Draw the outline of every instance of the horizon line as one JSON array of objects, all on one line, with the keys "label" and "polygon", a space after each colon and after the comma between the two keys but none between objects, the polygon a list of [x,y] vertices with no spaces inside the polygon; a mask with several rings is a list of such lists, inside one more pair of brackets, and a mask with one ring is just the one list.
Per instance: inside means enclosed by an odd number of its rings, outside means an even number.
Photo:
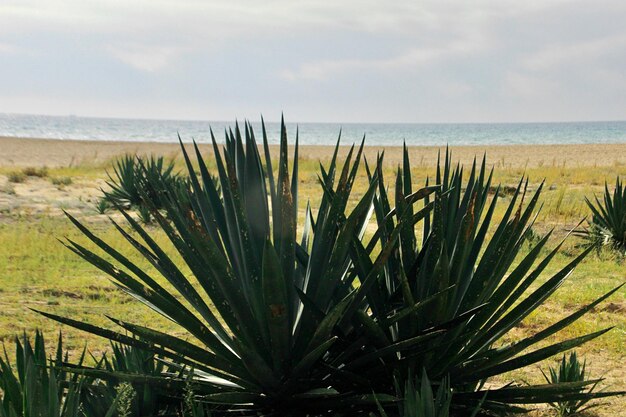
[{"label": "horizon line", "polygon": [[[612,120],[608,119],[600,120],[587,120],[562,120],[540,121],[498,121],[494,122],[486,121],[452,121],[438,122],[416,121],[369,121],[365,122],[353,121],[346,121],[342,122],[332,121],[285,121],[286,124],[320,124],[343,125],[452,125],[520,124],[552,124],[575,123],[615,123],[626,122],[626,119],[620,120]],[[27,116],[41,117],[64,118],[101,119],[128,120],[150,121],[185,122],[220,123],[248,122],[255,123],[260,123],[262,118],[267,123],[280,123],[280,120],[268,120],[259,115],[259,121],[246,118],[230,120],[185,118],[180,119],[174,118],[142,117],[97,116],[89,115],[65,114],[20,113],[6,112],[0,112],[2,116]]]}]

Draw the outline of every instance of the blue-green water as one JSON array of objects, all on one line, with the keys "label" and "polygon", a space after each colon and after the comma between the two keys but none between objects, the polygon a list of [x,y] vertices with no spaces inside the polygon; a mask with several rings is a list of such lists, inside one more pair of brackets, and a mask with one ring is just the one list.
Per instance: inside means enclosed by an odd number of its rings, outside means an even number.
[{"label": "blue-green water", "polygon": [[[342,131],[342,144],[359,143],[365,134],[367,145],[386,146],[401,145],[404,140],[409,145],[440,145],[551,144],[617,143],[626,142],[626,121],[598,122],[520,123],[401,123],[313,123],[287,124],[291,142],[298,126],[300,143],[310,145],[327,145],[336,143],[339,132]],[[45,116],[0,114],[0,136],[34,138],[176,142],[178,132],[184,141],[206,142],[210,140],[210,128],[212,128],[218,141],[222,141],[224,129],[234,123],[219,121],[193,121],[159,120]],[[266,123],[269,138],[272,143],[278,142],[279,123]],[[260,137],[260,122],[253,122],[256,135]]]}]

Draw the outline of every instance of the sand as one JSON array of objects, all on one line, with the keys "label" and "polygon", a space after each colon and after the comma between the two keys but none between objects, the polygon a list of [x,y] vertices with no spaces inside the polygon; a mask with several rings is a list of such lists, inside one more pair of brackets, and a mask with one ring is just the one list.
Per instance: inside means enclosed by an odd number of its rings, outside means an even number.
[{"label": "sand", "polygon": [[[123,153],[156,154],[176,157],[180,152],[179,144],[174,143],[62,140],[0,137],[0,167],[12,167],[36,166],[58,167],[71,166],[83,163],[104,163]],[[486,151],[489,163],[509,167],[564,166],[570,167],[591,166],[626,166],[626,143],[616,144],[551,145],[501,145],[479,146],[460,146],[452,148],[453,158],[467,164],[476,156],[481,157]],[[414,165],[431,166],[436,163],[437,152],[445,148],[426,146],[414,146],[410,148],[411,160]],[[317,160],[324,160],[329,158],[332,152],[332,146],[302,146],[300,150],[301,157]],[[385,159],[387,163],[396,164],[401,161],[402,147],[385,147]],[[373,161],[376,153],[384,149],[374,146],[366,146],[366,156]],[[203,151],[210,152],[209,145],[202,145]],[[348,147],[344,146],[341,152],[346,152]]]}]

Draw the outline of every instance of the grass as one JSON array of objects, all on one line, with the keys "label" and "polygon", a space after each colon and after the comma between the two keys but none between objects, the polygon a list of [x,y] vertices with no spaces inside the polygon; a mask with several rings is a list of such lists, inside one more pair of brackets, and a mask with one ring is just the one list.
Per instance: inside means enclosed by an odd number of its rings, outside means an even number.
[{"label": "grass", "polygon": [[13,183],[22,183],[26,180],[26,176],[23,172],[17,171],[14,171],[7,173],[7,178],[8,182]]},{"label": "grass", "polygon": [[48,176],[48,171],[47,167],[43,166],[45,167],[25,167],[22,171],[25,176],[43,178]]},{"label": "grass", "polygon": [[67,186],[72,184],[73,182],[72,178],[67,176],[60,176],[56,177],[52,177],[50,180],[52,184],[60,188]]},{"label": "grass", "polygon": [[[31,212],[28,208],[29,201],[20,199],[22,183],[36,184],[22,171],[22,181],[11,181],[14,171],[0,167],[0,185],[12,182],[17,185],[0,187],[0,340],[6,341],[24,331],[31,333],[40,328],[49,336],[59,331],[59,325],[34,313],[30,309],[40,309],[75,318],[87,318],[94,324],[108,325],[105,313],[140,324],[152,324],[157,319],[165,332],[174,329],[169,322],[134,302],[105,278],[103,274],[82,261],[59,243],[57,239],[65,236],[84,242],[80,235],[63,216]],[[543,178],[546,182],[542,210],[533,229],[540,236],[554,227],[552,247],[583,218],[590,215],[582,197],[601,193],[605,179],[614,178],[624,167],[619,165],[596,167],[541,166],[527,169],[507,167],[496,168],[494,182],[514,187],[524,173],[530,178],[529,188],[536,188]],[[591,254],[547,303],[510,334],[511,341],[532,329],[540,328],[591,301],[626,280],[626,260],[606,251]],[[626,291],[622,289],[593,313],[586,316],[558,336],[562,339],[614,325],[614,330],[578,350],[580,357],[587,357],[592,375],[605,375],[614,389],[624,389],[623,382],[626,378]],[[90,188],[94,197],[99,195],[98,189],[110,164],[84,164],[47,169],[46,174],[55,185],[67,188]],[[92,205],[77,205],[79,212],[75,213],[114,247],[123,248],[125,253],[131,253],[123,239],[106,220],[105,216],[98,215]],[[300,165],[301,222],[304,214],[305,198],[309,198],[314,208],[320,196],[317,179],[318,161],[304,159]],[[67,347],[77,353],[86,343],[94,353],[108,348],[105,341],[68,328],[63,328]],[[578,251],[576,238],[571,237],[545,273],[546,277],[569,262]],[[540,382],[542,377],[538,367],[508,375],[519,380]],[[626,406],[625,398],[617,398],[607,407],[596,410],[597,415],[615,415]],[[422,182],[434,171],[432,167],[416,166],[413,177]],[[388,163],[385,174],[388,181],[392,178],[395,164]],[[155,239],[160,242],[166,241],[160,230],[153,228]],[[363,180],[354,192],[354,199],[363,192]],[[69,178],[70,182],[55,184],[55,179]],[[144,262],[147,271],[153,270]]]},{"label": "grass", "polygon": [[[6,340],[21,332],[42,329],[47,334],[55,334],[59,326],[29,310],[34,309],[54,311],[73,317],[88,317],[105,326],[108,320],[102,314],[107,313],[146,324],[156,318],[146,309],[138,308],[127,295],[116,288],[96,270],[81,261],[58,242],[57,237],[79,238],[79,234],[62,218],[42,218],[23,220],[0,226],[0,245],[5,248],[12,245],[13,251],[0,251],[0,274],[2,281],[0,292],[0,340]],[[81,349],[86,341],[94,352],[106,348],[106,342],[70,329],[63,329],[69,350]],[[118,247],[123,246],[123,237],[100,221],[99,228],[105,238]]]},{"label": "grass", "polygon": [[[66,166],[55,167],[37,168],[27,167],[17,170],[13,167],[7,166],[0,166],[0,175],[8,176],[15,173],[18,173],[25,178],[28,176],[41,178],[48,177],[80,177],[86,179],[106,178],[105,169],[112,167],[112,159],[103,163],[99,162],[93,162],[90,160],[86,160],[79,163],[71,163]],[[41,175],[28,175],[24,172],[37,172]],[[45,176],[40,174],[45,172]]]}]

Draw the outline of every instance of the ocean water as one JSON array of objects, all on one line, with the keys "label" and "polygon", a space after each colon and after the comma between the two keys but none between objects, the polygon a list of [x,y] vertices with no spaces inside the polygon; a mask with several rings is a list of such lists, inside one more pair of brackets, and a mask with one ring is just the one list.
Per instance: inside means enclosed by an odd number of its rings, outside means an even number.
[{"label": "ocean water", "polygon": [[[287,123],[290,142],[294,140],[297,127],[301,144],[314,145],[327,145],[336,143],[340,130],[342,144],[358,143],[365,136],[366,144],[380,146],[401,145],[404,140],[409,145],[474,145],[620,143],[626,142],[626,121],[598,122],[520,123],[316,123]],[[185,143],[194,139],[200,143],[210,141],[210,128],[219,142],[224,139],[224,130],[235,124],[233,122],[130,119],[0,114],[0,136],[60,139],[176,142],[178,133]],[[278,143],[280,123],[267,122],[266,126],[270,143]],[[252,124],[258,140],[261,136],[261,124],[253,120]]]}]

